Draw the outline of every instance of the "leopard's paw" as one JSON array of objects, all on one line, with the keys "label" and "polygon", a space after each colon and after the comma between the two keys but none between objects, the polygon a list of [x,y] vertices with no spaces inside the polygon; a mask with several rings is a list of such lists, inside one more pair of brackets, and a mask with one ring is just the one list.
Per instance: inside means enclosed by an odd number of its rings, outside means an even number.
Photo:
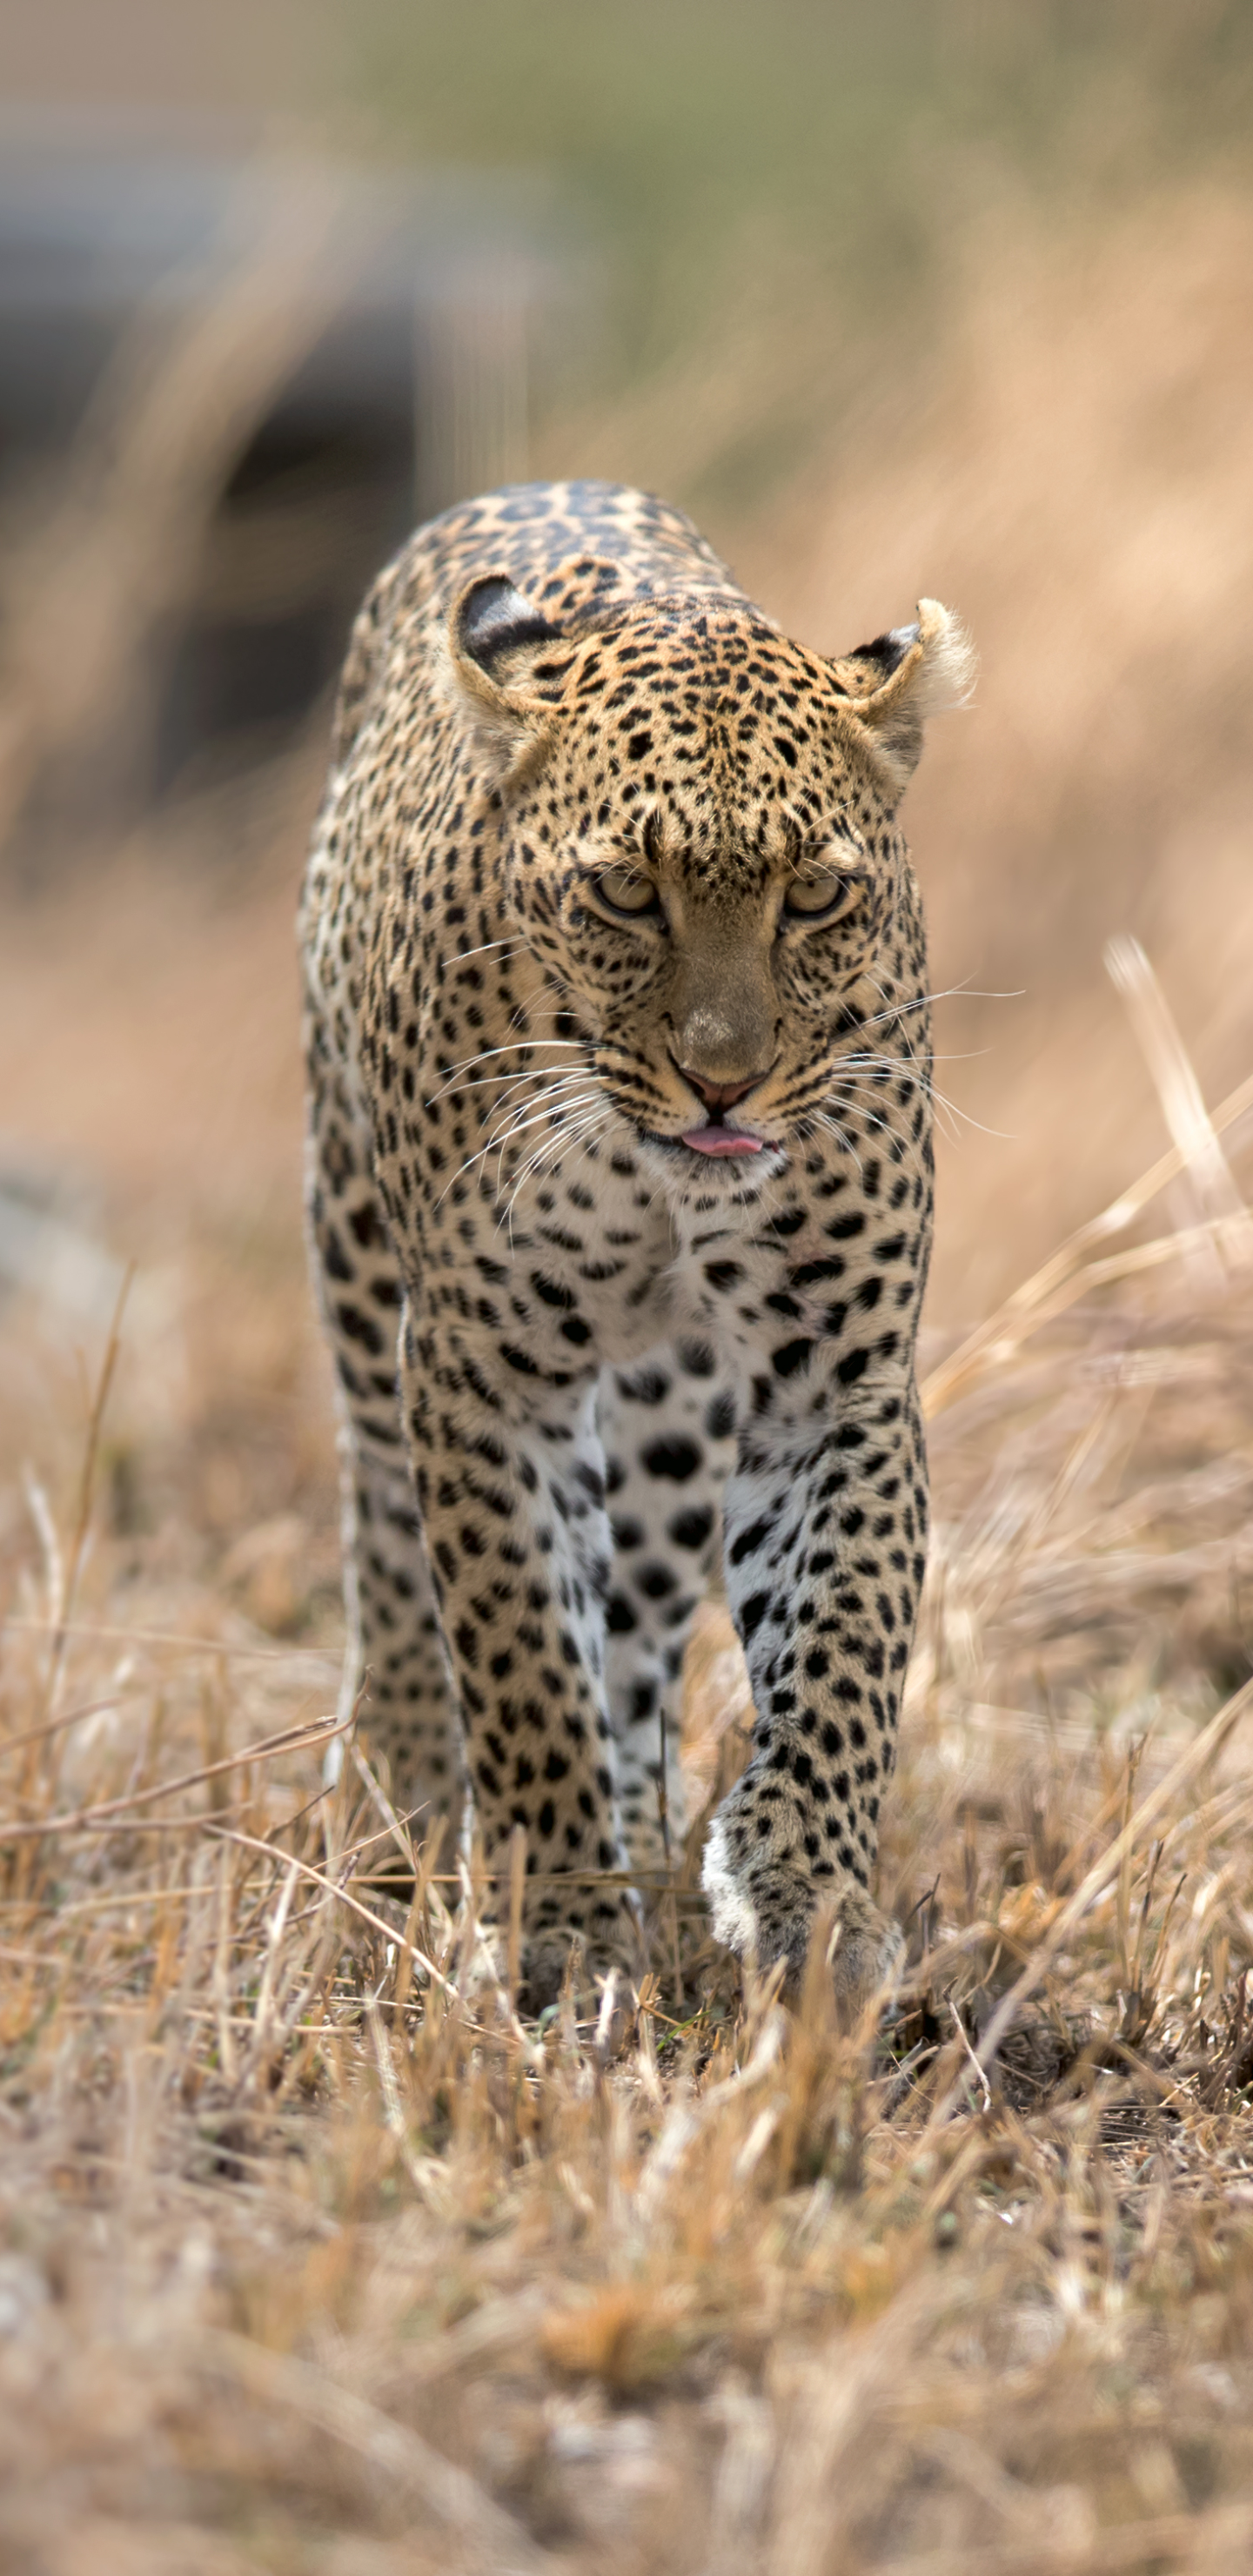
[{"label": "leopard's paw", "polygon": [[[853,1883],[838,1890],[831,1911],[831,1930],[825,1947],[838,2001],[851,2012],[859,2011],[871,1998],[891,1990],[905,1945],[901,1927],[878,1908],[860,1887]],[[824,1903],[821,1920],[828,1919]]]},{"label": "leopard's paw", "polygon": [[607,1978],[614,1973],[620,2010],[641,1973],[638,1929],[634,1915],[624,1909],[608,1921],[588,1926],[560,1925],[538,1926],[524,1939],[518,2002],[521,2012],[534,2017],[568,1993],[579,2020],[599,2015]]},{"label": "leopard's paw", "polygon": [[701,1881],[710,1900],[714,1935],[736,1954],[764,1970],[784,1961],[784,1992],[793,2000],[799,1997],[816,1931],[822,1926],[827,1961],[841,2010],[851,2014],[890,1984],[904,1941],[899,1926],[881,1912],[855,1880],[816,1881],[792,1853],[769,1855],[759,1845],[737,1848],[733,1794],[710,1826]]}]

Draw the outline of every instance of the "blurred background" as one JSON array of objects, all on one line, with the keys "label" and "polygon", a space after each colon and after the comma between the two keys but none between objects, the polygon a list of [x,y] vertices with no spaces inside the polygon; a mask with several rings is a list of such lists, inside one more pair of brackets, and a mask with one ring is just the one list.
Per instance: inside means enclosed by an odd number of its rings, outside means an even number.
[{"label": "blurred background", "polygon": [[[281,1629],[335,1582],[328,1391],[302,1279],[294,903],[345,635],[369,576],[417,519],[496,480],[577,472],[643,482],[685,505],[772,615],[817,649],[842,651],[939,595],[967,619],[982,659],[974,706],[936,726],[905,814],[931,913],[943,1089],[952,1100],[928,1332],[937,1354],[1167,1143],[1158,1097],[1102,958],[1114,933],[1144,942],[1211,1104],[1253,1070],[1249,677],[1253,598],[1253,6],[1239,0],[885,0],[637,0],[628,12],[570,0],[214,0],[52,0],[4,17],[0,54],[0,1373],[5,1478],[25,1447],[45,1457],[77,1411],[77,1352],[98,1350],[127,1261],[134,1259],[125,1386],[109,1461],[116,1526],[216,1554],[254,1615]],[[0,1532],[27,1525],[15,1481]]]}]

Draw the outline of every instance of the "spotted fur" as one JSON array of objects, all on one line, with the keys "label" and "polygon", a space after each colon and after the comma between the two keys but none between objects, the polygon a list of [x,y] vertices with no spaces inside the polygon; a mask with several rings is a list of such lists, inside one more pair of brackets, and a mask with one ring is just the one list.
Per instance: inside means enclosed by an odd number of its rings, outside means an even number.
[{"label": "spotted fur", "polygon": [[351,1640],[346,1691],[364,1687],[369,1740],[404,1805],[459,1815],[468,1787],[489,1866],[499,1869],[514,1824],[527,1828],[530,1991],[550,1992],[575,1934],[594,1966],[633,1955],[634,1896],[594,1874],[652,1870],[663,1858],[660,1787],[681,1830],[676,1693],[685,1636],[718,1562],[752,1677],[753,1759],[712,1824],[704,1870],[717,1933],[743,1955],[799,1969],[820,1910],[838,1920],[837,1974],[855,1988],[884,1972],[898,1940],[869,1894],[926,1549],[927,1481],[913,1358],[932,1224],[929,1018],[921,905],[895,815],[929,712],[964,687],[967,648],[942,608],[834,663],[790,641],[748,601],[684,515],[640,493],[590,483],[505,489],[421,529],[369,596],[352,640],[304,906],[312,1237],[344,1404]]}]

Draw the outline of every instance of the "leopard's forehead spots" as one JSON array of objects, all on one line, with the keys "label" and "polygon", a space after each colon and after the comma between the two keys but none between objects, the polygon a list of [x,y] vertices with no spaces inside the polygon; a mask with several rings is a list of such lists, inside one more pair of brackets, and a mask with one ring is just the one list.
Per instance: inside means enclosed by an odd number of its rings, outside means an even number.
[{"label": "leopard's forehead spots", "polygon": [[659,600],[633,606],[620,620],[537,667],[534,692],[563,715],[536,800],[553,828],[598,835],[627,856],[638,849],[647,822],[665,858],[711,891],[727,885],[746,891],[811,836],[843,827],[873,828],[882,810],[869,777],[841,734],[841,692],[825,663],[746,608]]}]

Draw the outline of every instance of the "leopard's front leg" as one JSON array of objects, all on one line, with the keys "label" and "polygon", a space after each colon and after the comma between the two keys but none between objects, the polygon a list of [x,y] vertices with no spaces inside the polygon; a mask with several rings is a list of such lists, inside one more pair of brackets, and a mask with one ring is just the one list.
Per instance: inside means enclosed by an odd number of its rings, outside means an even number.
[{"label": "leopard's front leg", "polygon": [[802,1402],[771,1399],[741,1436],[739,1459],[724,1496],[727,1594],[747,1656],[756,1713],[753,1758],[713,1821],[703,1873],[718,1937],[763,1968],[785,1959],[789,1984],[800,1977],[818,1912],[833,1907],[840,1926],[833,1960],[837,1986],[853,2001],[873,1990],[890,1971],[901,1936],[870,1898],[881,1802],[894,1762],[898,1713],[923,1573],[927,1514],[925,1450],[913,1378],[841,1389],[834,1355],[816,1355],[815,1376],[805,1376]]},{"label": "leopard's front leg", "polygon": [[590,1371],[574,1380],[533,1367],[519,1379],[498,1357],[465,1347],[458,1333],[406,1319],[401,1338],[404,1407],[427,1550],[462,1719],[468,1771],[487,1868],[503,1876],[514,1826],[526,1828],[528,1886],[524,1905],[527,2001],[534,2010],[556,1995],[576,1936],[590,1972],[637,1964],[636,1914],[629,1890],[597,1879],[626,1867],[617,1814],[614,1751],[604,1687],[604,1603],[611,1555],[601,1449],[595,1426],[596,1379]]}]

